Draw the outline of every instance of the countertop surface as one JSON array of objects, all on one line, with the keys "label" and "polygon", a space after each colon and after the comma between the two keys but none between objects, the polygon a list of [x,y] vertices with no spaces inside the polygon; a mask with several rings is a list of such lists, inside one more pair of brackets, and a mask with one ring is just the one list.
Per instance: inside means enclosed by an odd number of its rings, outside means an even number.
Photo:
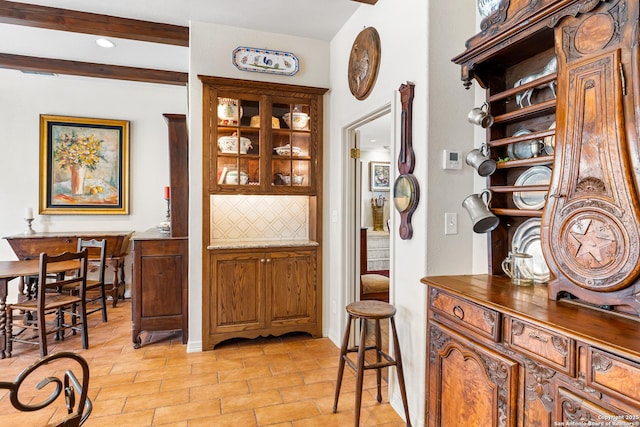
[{"label": "countertop surface", "polygon": [[161,231],[157,228],[153,228],[140,232],[135,232],[131,238],[133,241],[140,240],[168,239],[187,239],[187,237],[173,237],[169,234],[159,232]]},{"label": "countertop surface", "polygon": [[640,325],[640,318],[634,316],[615,313],[565,300],[552,300],[548,298],[547,285],[521,286],[512,285],[508,278],[500,276],[476,275],[453,275],[451,276],[432,276],[423,278],[421,282],[432,287],[444,290],[485,307],[495,309],[504,314],[516,317],[545,328],[560,331],[565,335],[577,340],[586,341],[608,349],[612,349],[635,359],[640,358],[640,341],[637,336]]},{"label": "countertop surface", "polygon": [[280,247],[300,247],[319,246],[319,242],[308,240],[248,240],[244,241],[236,240],[215,240],[206,248],[210,250],[223,249],[261,248]]}]

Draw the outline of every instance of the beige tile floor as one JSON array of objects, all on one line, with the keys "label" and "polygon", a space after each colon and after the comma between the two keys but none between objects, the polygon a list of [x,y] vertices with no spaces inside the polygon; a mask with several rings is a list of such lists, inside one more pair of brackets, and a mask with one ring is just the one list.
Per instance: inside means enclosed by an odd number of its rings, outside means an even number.
[{"label": "beige tile floor", "polygon": [[[143,337],[145,345],[135,350],[131,344],[131,302],[127,299],[114,309],[109,307],[109,323],[101,323],[99,313],[90,317],[90,349],[82,351],[79,336],[66,337],[65,341],[52,343],[48,352],[73,351],[83,356],[90,364],[89,395],[94,405],[92,414],[83,426],[214,426],[219,427],[270,426],[274,427],[351,426],[354,418],[355,378],[351,370],[346,368],[337,414],[332,414],[339,350],[328,338],[314,339],[304,334],[294,334],[286,337],[226,342],[207,352],[187,353],[178,333],[166,333]],[[386,387],[383,391],[383,404],[378,404],[375,398],[375,371],[366,371],[361,417],[361,426],[404,426],[404,422],[388,403]],[[10,405],[7,390],[0,390],[0,426],[39,426],[61,418],[64,410],[62,402],[54,410],[50,407],[37,412],[19,413]],[[0,360],[0,381],[12,381],[21,370],[39,359],[38,347],[16,343],[12,358]]]}]

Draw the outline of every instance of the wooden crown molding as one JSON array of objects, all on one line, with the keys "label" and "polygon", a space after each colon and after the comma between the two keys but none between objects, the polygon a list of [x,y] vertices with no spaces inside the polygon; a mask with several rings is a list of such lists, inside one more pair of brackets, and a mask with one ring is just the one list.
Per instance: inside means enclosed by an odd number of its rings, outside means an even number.
[{"label": "wooden crown molding", "polygon": [[55,59],[43,58],[8,54],[0,53],[0,68],[11,69],[30,72],[44,72],[69,75],[133,81],[151,83],[186,86],[188,79],[188,73],[150,69],[102,64]]},{"label": "wooden crown molding", "polygon": [[50,7],[0,0],[0,23],[19,25],[55,30],[97,35],[189,47],[189,28],[175,25],[117,17]]}]

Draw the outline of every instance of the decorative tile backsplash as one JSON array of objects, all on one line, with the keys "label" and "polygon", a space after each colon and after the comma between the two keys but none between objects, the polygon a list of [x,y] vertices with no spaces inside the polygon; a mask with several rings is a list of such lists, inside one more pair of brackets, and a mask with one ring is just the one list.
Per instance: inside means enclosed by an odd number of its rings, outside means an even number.
[{"label": "decorative tile backsplash", "polygon": [[240,241],[273,240],[309,240],[309,199],[305,196],[248,196],[226,195],[214,195],[210,197],[211,227],[211,240],[236,240]]}]

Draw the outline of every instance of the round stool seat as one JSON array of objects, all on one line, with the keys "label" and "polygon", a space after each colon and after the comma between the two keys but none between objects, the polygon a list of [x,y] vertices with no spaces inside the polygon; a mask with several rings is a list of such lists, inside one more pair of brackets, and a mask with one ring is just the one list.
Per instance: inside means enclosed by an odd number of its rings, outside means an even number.
[{"label": "round stool seat", "polygon": [[396,312],[396,308],[392,305],[383,301],[373,300],[360,300],[347,305],[346,311],[353,316],[366,319],[385,319],[394,316]]}]

